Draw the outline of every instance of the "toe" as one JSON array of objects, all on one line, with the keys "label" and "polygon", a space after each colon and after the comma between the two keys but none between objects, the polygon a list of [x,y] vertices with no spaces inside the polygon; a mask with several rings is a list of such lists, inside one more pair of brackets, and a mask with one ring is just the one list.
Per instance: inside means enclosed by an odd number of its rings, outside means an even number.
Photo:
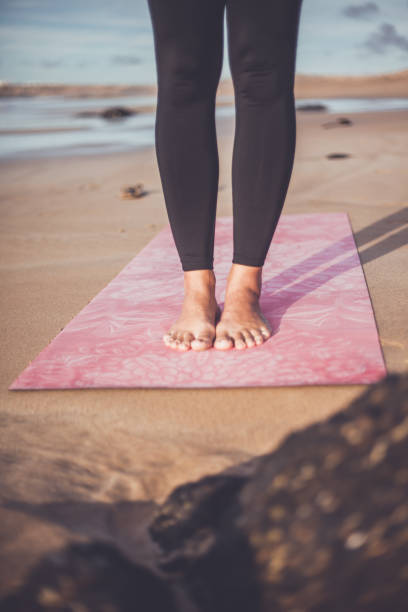
[{"label": "toe", "polygon": [[191,348],[194,350],[205,350],[211,347],[213,343],[213,337],[208,335],[202,334],[200,335],[199,335],[191,341]]},{"label": "toe", "polygon": [[190,347],[190,342],[184,340],[184,333],[181,337],[179,336],[176,341],[176,348],[180,351],[186,351],[190,350],[191,346]]},{"label": "toe", "polygon": [[260,330],[258,329],[251,329],[251,332],[255,342],[258,345],[262,344],[264,341],[264,339]]},{"label": "toe", "polygon": [[233,336],[235,348],[239,349],[243,349],[247,347],[244,337],[241,332],[236,332],[238,333],[234,333]]},{"label": "toe", "polygon": [[222,350],[229,349],[233,347],[234,343],[230,336],[225,332],[218,335],[217,336],[214,343],[214,347]]},{"label": "toe", "polygon": [[186,347],[185,346],[183,340],[184,332],[182,331],[178,331],[175,335],[174,347],[178,349],[179,350],[185,350]]},{"label": "toe", "polygon": [[173,340],[174,336],[173,332],[169,331],[170,332],[166,332],[163,336],[163,340],[166,345],[170,345]]},{"label": "toe", "polygon": [[194,338],[194,334],[190,332],[185,332],[183,335],[182,342],[187,348],[191,348],[191,342]]},{"label": "toe", "polygon": [[271,335],[271,332],[266,327],[262,327],[260,330],[264,338],[268,339]]},{"label": "toe", "polygon": [[255,346],[255,342],[254,338],[252,334],[248,329],[244,329],[243,331],[242,329],[242,335],[244,336],[246,344],[248,347],[252,347]]},{"label": "toe", "polygon": [[176,331],[174,332],[173,332],[171,337],[169,341],[169,346],[172,348],[178,348],[178,346],[180,343],[180,342],[178,338],[178,332]]}]

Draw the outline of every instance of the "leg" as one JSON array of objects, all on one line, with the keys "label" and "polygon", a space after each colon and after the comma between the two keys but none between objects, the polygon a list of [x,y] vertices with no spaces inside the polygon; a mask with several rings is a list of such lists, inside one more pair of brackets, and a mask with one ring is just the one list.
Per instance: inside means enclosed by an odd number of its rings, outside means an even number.
[{"label": "leg", "polygon": [[180,317],[163,337],[166,346],[181,350],[202,350],[212,346],[219,309],[215,297],[215,278],[213,270],[213,253],[219,171],[215,118],[215,97],[221,71],[223,54],[223,25],[225,0],[176,0],[148,0],[154,35],[158,88],[155,131],[157,159],[169,221],[184,273],[184,301]]},{"label": "leg", "polygon": [[215,97],[222,67],[223,51],[223,25],[225,0],[176,0],[148,0],[153,28],[157,70],[158,92],[155,129],[157,158],[169,221],[182,265],[183,270],[213,269],[213,251],[219,172],[219,162],[216,136],[215,113]]},{"label": "leg", "polygon": [[300,0],[227,0],[227,15],[229,54],[236,101],[236,126],[233,155],[232,180],[234,215],[234,250],[233,263],[256,266],[263,266],[283,206],[291,175],[295,151],[296,127],[295,104],[293,92]]},{"label": "leg", "polygon": [[270,325],[261,312],[259,305],[262,268],[283,207],[292,171],[295,151],[296,131],[295,103],[293,89],[301,0],[227,0],[227,19],[230,66],[234,85],[236,109],[236,120],[232,167],[232,179],[234,226],[233,236],[234,242],[233,263],[228,280],[224,311],[217,330],[216,348],[229,348],[234,345],[238,348],[260,344],[271,334]]}]

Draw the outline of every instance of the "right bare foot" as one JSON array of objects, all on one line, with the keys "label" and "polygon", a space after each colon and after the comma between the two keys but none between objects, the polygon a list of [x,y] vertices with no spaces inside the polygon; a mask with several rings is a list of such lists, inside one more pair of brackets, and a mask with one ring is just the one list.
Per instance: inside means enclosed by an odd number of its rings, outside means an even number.
[{"label": "right bare foot", "polygon": [[271,325],[262,312],[259,301],[262,282],[262,267],[249,266],[233,263],[227,281],[225,301],[222,315],[216,327],[216,338],[214,342],[214,348],[224,350],[232,348],[241,349],[252,347],[262,344],[272,333]]},{"label": "right bare foot", "polygon": [[215,325],[220,314],[220,310],[215,297],[215,286],[216,280],[213,270],[204,269],[184,272],[184,300],[180,317],[163,337],[163,341],[168,347],[178,350],[185,351],[190,349],[197,350],[204,350],[212,347],[215,334]]}]

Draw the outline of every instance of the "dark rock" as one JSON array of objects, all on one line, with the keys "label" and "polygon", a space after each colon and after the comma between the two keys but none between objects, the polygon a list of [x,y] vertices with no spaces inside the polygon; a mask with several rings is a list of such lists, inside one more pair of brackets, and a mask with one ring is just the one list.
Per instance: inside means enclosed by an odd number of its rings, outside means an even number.
[{"label": "dark rock", "polygon": [[84,118],[95,117],[101,117],[109,120],[122,119],[132,115],[136,114],[136,111],[130,108],[124,107],[110,107],[104,110],[86,110],[75,113],[76,117]]},{"label": "dark rock", "polygon": [[346,153],[329,153],[331,154],[327,154],[326,157],[328,159],[340,159],[347,158],[351,157],[351,155]]},{"label": "dark rock", "polygon": [[326,105],[319,103],[315,104],[309,103],[305,103],[307,104],[301,104],[296,106],[296,110],[301,111],[328,111],[328,107]]},{"label": "dark rock", "polygon": [[[188,559],[196,557],[208,548],[209,544],[213,544],[212,537],[220,527],[225,507],[247,481],[246,477],[216,475],[206,477],[196,483],[192,483],[176,488],[161,508],[149,530],[153,538],[160,543],[161,547],[167,551],[175,551],[175,555],[170,555],[163,564],[168,568],[177,569],[187,567]],[[185,547],[180,555],[180,543],[185,543]]]},{"label": "dark rock", "polygon": [[134,114],[134,111],[125,107],[111,107],[107,109],[103,111],[102,110],[101,116],[106,119],[118,119],[124,118],[130,116]]},{"label": "dark rock", "polygon": [[348,407],[327,420],[290,435],[276,451],[253,460],[251,469],[241,475],[224,473],[176,488],[156,514],[150,528],[151,535],[162,548],[161,568],[188,592],[200,612],[288,612],[292,611],[331,612],[405,612],[408,599],[408,375],[390,374],[384,380],[372,386]]},{"label": "dark rock", "polygon": [[346,117],[338,117],[336,121],[337,121],[337,123],[344,125],[352,125],[353,123],[351,120]]},{"label": "dark rock", "polygon": [[148,569],[134,564],[128,560],[115,548],[109,544],[101,542],[96,542],[89,544],[73,544],[63,550],[44,559],[31,573],[27,578],[24,586],[17,592],[0,602],[1,612],[84,612],[114,612],[176,612],[176,608],[169,588],[161,578]]},{"label": "dark rock", "polygon": [[120,195],[121,199],[133,199],[142,197],[147,194],[143,186],[143,183],[137,183],[136,185],[130,186],[126,186],[121,188]]},{"label": "dark rock", "polygon": [[340,125],[345,125],[349,126],[354,125],[352,121],[346,117],[339,117],[334,120],[335,121],[330,121],[322,124],[322,125],[325,129],[333,127],[336,127]]}]

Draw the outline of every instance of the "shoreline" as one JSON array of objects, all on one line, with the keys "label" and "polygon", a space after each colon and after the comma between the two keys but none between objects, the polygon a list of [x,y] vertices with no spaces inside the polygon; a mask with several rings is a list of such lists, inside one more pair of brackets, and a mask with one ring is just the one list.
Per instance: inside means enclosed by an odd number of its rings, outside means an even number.
[{"label": "shoreline", "polygon": [[[372,97],[376,98],[397,97],[408,98],[408,69],[387,73],[381,73],[377,75],[348,76],[295,74],[294,96],[299,99],[321,97],[329,98],[338,97]],[[70,98],[95,98],[157,95],[157,84],[89,85],[52,83],[46,84],[0,82],[0,98],[11,97],[62,96]],[[220,80],[216,96],[233,95],[233,84],[231,78]]]},{"label": "shoreline", "polygon": [[[127,156],[152,150],[156,147],[154,142],[136,144],[131,148],[123,148],[115,151],[107,150],[101,145],[98,151],[87,151],[80,145],[53,147],[28,151],[8,156],[0,156],[0,168],[12,164],[22,162],[31,163],[58,160],[73,161],[77,159],[97,159],[109,157]],[[382,110],[375,109],[371,110],[345,112],[311,111],[296,110],[297,123],[312,121],[319,117],[325,121],[330,120],[335,122],[336,117],[350,116],[355,123],[357,119],[369,121],[373,116],[381,116],[385,114],[396,114],[401,113],[401,122],[408,116],[408,109],[386,109]],[[50,128],[31,130],[10,130],[9,134],[0,131],[0,135],[17,135],[21,136],[33,134],[50,134],[61,132],[68,132],[87,131],[89,128],[73,127],[60,129]],[[222,138],[225,132],[232,131],[235,120],[235,115],[229,116],[218,116],[216,120],[218,137]],[[92,147],[97,149],[97,144]]]}]

